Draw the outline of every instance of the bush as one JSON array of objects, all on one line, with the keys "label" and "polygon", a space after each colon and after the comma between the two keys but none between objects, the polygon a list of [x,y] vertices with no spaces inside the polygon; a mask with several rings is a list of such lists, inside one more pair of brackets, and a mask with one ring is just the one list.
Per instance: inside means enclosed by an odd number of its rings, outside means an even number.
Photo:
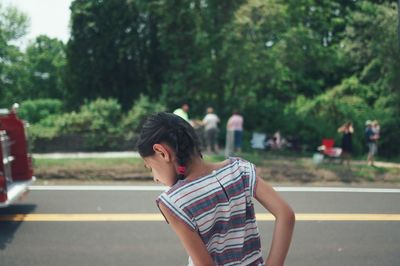
[{"label": "bush", "polygon": [[154,102],[145,96],[141,96],[134,104],[127,114],[123,116],[120,104],[114,99],[99,99],[83,104],[77,113],[74,111],[69,113],[54,115],[49,115],[41,119],[32,125],[29,130],[32,141],[39,139],[46,139],[49,141],[57,137],[74,136],[84,137],[84,144],[83,150],[105,150],[116,149],[122,147],[133,147],[136,135],[143,120],[150,114],[157,112],[164,111],[166,107],[158,102]]},{"label": "bush", "polygon": [[136,136],[139,130],[140,130],[140,126],[143,122],[145,118],[151,114],[158,112],[165,111],[166,107],[162,103],[150,100],[148,96],[141,95],[139,99],[135,101],[132,107],[128,112],[122,119],[122,127],[124,134],[126,140],[133,140]]},{"label": "bush", "polygon": [[38,138],[45,139],[51,139],[62,136],[80,135],[84,137],[86,146],[81,148],[90,150],[111,149],[117,146],[122,137],[120,124],[121,120],[121,105],[114,99],[98,99],[94,101],[85,103],[80,109],[79,112],[74,112],[58,115],[49,116],[41,120],[30,128],[30,134],[33,140]]},{"label": "bush", "polygon": [[382,97],[377,101],[375,105],[375,109],[381,110],[381,115],[373,119],[378,119],[381,127],[380,138],[378,142],[378,156],[386,157],[387,158],[399,156],[400,152],[400,140],[399,136],[400,128],[400,111],[397,106],[399,101],[400,101],[400,97],[396,97],[393,95],[387,95],[386,97]]},{"label": "bush", "polygon": [[120,128],[121,112],[121,106],[116,99],[98,99],[94,101],[84,104],[80,109],[80,113],[73,113],[65,115],[65,123],[62,128],[63,132],[73,133],[71,134],[82,133],[85,135],[85,142],[88,149],[104,149],[115,148],[118,144],[121,132]]},{"label": "bush", "polygon": [[118,129],[121,117],[121,106],[116,99],[98,99],[92,102],[88,102],[82,105],[79,112],[73,112],[65,114],[57,119],[56,125],[60,128],[62,134],[81,133],[114,133],[118,131]]},{"label": "bush", "polygon": [[37,99],[35,100],[28,100],[21,103],[21,107],[18,111],[18,116],[30,123],[36,123],[43,119],[56,114],[61,114],[63,108],[63,104],[61,100],[55,99]]}]

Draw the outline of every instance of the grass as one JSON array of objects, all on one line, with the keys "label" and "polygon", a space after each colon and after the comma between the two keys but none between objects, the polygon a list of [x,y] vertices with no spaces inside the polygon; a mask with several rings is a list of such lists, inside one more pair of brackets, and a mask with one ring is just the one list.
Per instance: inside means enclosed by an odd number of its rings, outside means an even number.
[{"label": "grass", "polygon": [[[400,185],[400,167],[395,167],[391,168],[387,167],[372,167],[368,166],[362,161],[353,161],[350,168],[341,164],[337,161],[327,162],[317,165],[312,162],[311,155],[288,154],[271,152],[254,152],[250,153],[244,153],[239,156],[254,163],[257,167],[257,171],[258,175],[267,180],[273,182],[286,183],[323,183],[336,182],[367,183],[376,182]],[[34,159],[34,171],[39,180],[54,181],[91,181],[89,182],[152,180],[151,172],[145,168],[142,159],[138,158],[96,158],[92,159]],[[224,156],[216,155],[206,155],[205,160],[213,162],[224,160]]]},{"label": "grass", "polygon": [[76,167],[80,165],[86,165],[107,166],[113,166],[121,164],[126,165],[124,164],[143,165],[143,160],[139,158],[83,158],[81,159],[34,159],[34,166],[47,167],[59,166],[60,167]]},{"label": "grass", "polygon": [[49,180],[59,179],[88,180],[120,180],[145,179],[151,176],[149,170],[145,168],[142,159],[138,158],[94,158],[92,159],[35,159],[33,163],[35,175],[40,179]]}]

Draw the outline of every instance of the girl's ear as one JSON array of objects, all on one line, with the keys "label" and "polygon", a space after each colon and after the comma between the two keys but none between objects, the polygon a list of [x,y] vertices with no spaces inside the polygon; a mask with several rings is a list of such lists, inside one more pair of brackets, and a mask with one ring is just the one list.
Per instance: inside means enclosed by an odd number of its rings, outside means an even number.
[{"label": "girl's ear", "polygon": [[154,152],[155,150],[156,155],[160,156],[162,158],[168,162],[170,162],[172,157],[171,158],[171,153],[169,149],[164,145],[160,144],[154,144],[153,147]]}]

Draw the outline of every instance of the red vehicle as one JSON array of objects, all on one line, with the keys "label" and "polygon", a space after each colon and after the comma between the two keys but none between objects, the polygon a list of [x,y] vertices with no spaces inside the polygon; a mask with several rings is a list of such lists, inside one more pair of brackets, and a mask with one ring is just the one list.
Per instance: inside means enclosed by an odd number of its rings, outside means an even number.
[{"label": "red vehicle", "polygon": [[22,196],[28,191],[29,185],[36,179],[33,175],[31,156],[28,153],[28,147],[27,136],[24,122],[17,117],[16,110],[19,104],[14,104],[12,110],[0,109],[0,207],[7,207]]}]

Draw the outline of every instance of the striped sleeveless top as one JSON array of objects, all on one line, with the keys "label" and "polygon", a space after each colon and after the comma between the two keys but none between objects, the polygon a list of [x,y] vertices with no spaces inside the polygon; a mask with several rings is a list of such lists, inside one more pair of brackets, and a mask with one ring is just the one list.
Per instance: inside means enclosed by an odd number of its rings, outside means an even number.
[{"label": "striped sleeveless top", "polygon": [[197,231],[216,265],[263,265],[259,232],[257,227],[252,199],[256,188],[256,175],[254,165],[240,158],[231,158],[229,164],[210,174],[191,181],[181,180],[157,198],[157,204],[164,204],[176,217],[182,221],[192,230]]}]

